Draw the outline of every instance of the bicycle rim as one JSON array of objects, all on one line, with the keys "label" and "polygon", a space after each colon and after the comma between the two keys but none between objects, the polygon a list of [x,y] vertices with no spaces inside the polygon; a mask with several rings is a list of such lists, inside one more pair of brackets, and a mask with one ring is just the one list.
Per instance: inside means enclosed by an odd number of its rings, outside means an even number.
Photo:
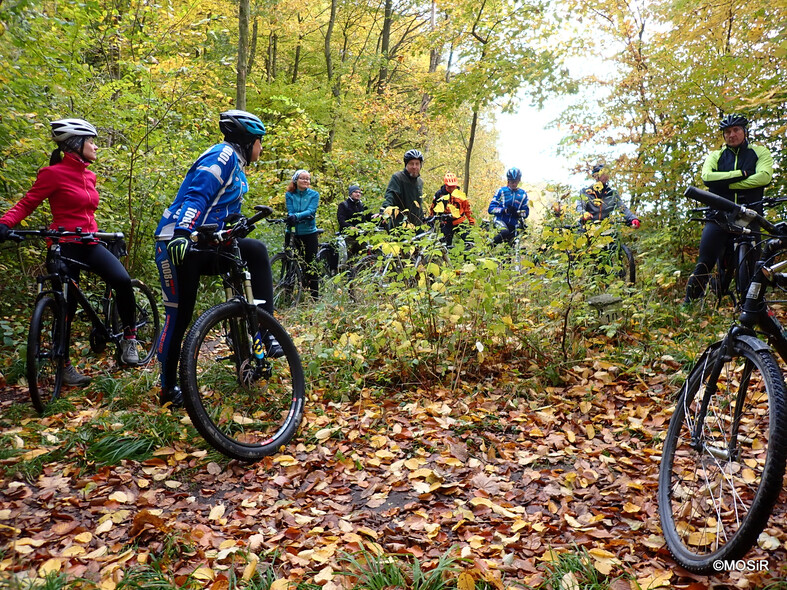
[{"label": "bicycle rim", "polygon": [[718,347],[704,355],[687,380],[670,422],[660,467],[658,499],[662,528],[667,544],[677,563],[691,572],[712,573],[714,561],[742,558],[763,530],[781,488],[784,471],[786,435],[784,423],[785,386],[775,360],[768,349],[754,350],[741,341],[736,341],[731,358],[725,362],[716,384],[716,393],[711,397],[697,443],[692,445],[692,434],[700,417],[700,407],[716,357],[719,353]]},{"label": "bicycle rim", "polygon": [[39,300],[36,305],[33,314],[28,338],[26,374],[32,403],[40,415],[44,413],[48,405],[52,403],[59,395],[62,387],[64,364],[63,352],[64,344],[60,342],[62,326],[60,308],[56,301],[48,296]]},{"label": "bicycle rim", "polygon": [[295,261],[281,252],[271,259],[271,263],[272,275],[274,283],[274,309],[283,309],[297,305],[301,301],[302,281],[301,269]]},{"label": "bicycle rim", "polygon": [[302,419],[305,397],[304,375],[299,355],[293,342],[282,326],[271,316],[257,307],[258,319],[261,333],[269,332],[277,339],[284,351],[284,357],[259,360],[252,354],[253,338],[248,327],[245,305],[238,301],[230,301],[210,308],[195,323],[185,340],[180,367],[180,376],[186,408],[194,425],[210,445],[229,457],[245,461],[254,461],[277,452],[293,438]]},{"label": "bicycle rim", "polygon": [[[136,338],[138,343],[139,357],[139,364],[147,364],[154,356],[160,335],[160,317],[156,298],[150,288],[140,280],[132,279],[132,285],[135,301],[136,327],[137,331]],[[115,334],[120,334],[123,328],[117,308],[115,298],[113,298],[111,311],[112,329]]]}]

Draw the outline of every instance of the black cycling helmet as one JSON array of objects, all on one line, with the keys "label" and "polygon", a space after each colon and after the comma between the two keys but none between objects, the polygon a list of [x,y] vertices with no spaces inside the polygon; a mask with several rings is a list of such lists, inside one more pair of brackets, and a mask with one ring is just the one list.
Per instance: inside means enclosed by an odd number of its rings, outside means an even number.
[{"label": "black cycling helmet", "polygon": [[422,164],[424,160],[423,153],[416,149],[411,149],[404,153],[403,161],[405,165],[412,160],[418,159]]},{"label": "black cycling helmet", "polygon": [[230,110],[221,113],[219,122],[220,130],[228,141],[243,145],[253,141],[264,136],[266,132],[265,126],[258,117],[248,112],[240,110]]},{"label": "black cycling helmet", "polygon": [[597,164],[592,167],[591,175],[594,176],[602,172],[603,171],[609,171],[608,167],[604,164]]},{"label": "black cycling helmet", "polygon": [[520,181],[522,177],[522,173],[520,169],[516,167],[511,167],[506,173],[506,177],[508,181]]},{"label": "black cycling helmet", "polygon": [[748,120],[745,116],[741,115],[733,114],[730,114],[723,116],[719,123],[719,129],[722,130],[735,126],[739,126],[746,129],[748,125]]}]

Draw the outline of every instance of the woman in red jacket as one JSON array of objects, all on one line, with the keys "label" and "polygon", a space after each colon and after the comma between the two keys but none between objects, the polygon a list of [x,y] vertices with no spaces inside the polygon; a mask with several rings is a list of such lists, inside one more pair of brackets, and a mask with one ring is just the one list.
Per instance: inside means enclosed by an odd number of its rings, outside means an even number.
[{"label": "woman in red jacket", "polygon": [[[51,122],[52,137],[58,147],[51,153],[50,166],[41,169],[34,184],[24,197],[0,218],[0,243],[7,238],[11,228],[31,214],[45,199],[49,200],[52,217],[51,229],[63,228],[67,231],[75,231],[79,228],[86,233],[98,231],[94,214],[99,202],[99,195],[96,189],[96,175],[87,168],[97,158],[97,148],[94,142],[97,133],[94,126],[82,119],[63,119]],[[124,326],[124,339],[121,343],[121,361],[131,365],[139,363],[136,339],[135,302],[130,276],[118,259],[100,243],[85,244],[72,239],[61,240],[61,252],[65,258],[77,261],[102,278],[114,289],[119,313]],[[67,359],[64,380],[65,385],[86,385],[92,378],[80,375]],[[76,310],[77,301],[69,299],[67,326],[69,344],[71,321]],[[79,280],[79,267],[72,264],[68,271],[75,280]]]}]

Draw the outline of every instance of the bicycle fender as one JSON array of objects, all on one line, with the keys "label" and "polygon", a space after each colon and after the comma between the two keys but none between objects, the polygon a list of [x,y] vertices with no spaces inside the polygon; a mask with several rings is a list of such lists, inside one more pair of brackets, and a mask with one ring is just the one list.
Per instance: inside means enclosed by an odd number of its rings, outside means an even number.
[{"label": "bicycle fender", "polygon": [[755,336],[751,335],[743,334],[736,335],[736,340],[741,341],[754,351],[759,352],[763,351],[766,352],[771,352],[771,347],[765,342]]}]

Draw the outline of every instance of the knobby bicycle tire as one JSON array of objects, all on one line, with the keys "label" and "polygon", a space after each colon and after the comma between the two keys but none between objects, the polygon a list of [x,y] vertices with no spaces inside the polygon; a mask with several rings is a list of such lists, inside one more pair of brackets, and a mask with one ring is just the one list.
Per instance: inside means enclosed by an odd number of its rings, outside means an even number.
[{"label": "knobby bicycle tire", "polygon": [[622,278],[632,285],[636,282],[636,262],[632,250],[624,244],[621,244],[620,252],[621,262],[623,266],[623,274]]},{"label": "knobby bicycle tire", "polygon": [[36,410],[43,415],[47,408],[59,395],[62,387],[65,362],[64,356],[66,343],[62,342],[64,325],[63,311],[57,301],[51,297],[43,297],[36,303],[32,317],[28,336],[26,373],[31,401]]},{"label": "knobby bicycle tire", "polygon": [[252,354],[254,334],[249,334],[246,303],[235,300],[213,306],[198,318],[185,339],[180,364],[180,379],[183,389],[185,406],[194,426],[211,446],[231,458],[251,462],[275,453],[293,438],[301,422],[305,401],[305,381],[300,357],[292,340],[285,330],[275,319],[260,308],[256,308],[261,334],[270,333],[277,339],[284,352],[282,357],[274,359],[268,357],[259,363]]},{"label": "knobby bicycle tire", "polygon": [[672,416],[664,443],[659,476],[658,499],[661,524],[666,543],[676,562],[689,571],[702,574],[713,573],[716,560],[739,560],[751,548],[764,528],[781,489],[787,454],[787,426],[785,422],[785,385],[777,363],[769,349],[755,337],[743,337],[734,341],[731,357],[725,361],[716,384],[717,388],[708,405],[699,441],[693,445],[691,434],[697,421],[702,399],[716,359],[721,352],[719,342],[707,350],[688,377]]},{"label": "knobby bicycle tire", "polygon": [[275,255],[271,260],[274,296],[274,309],[282,309],[295,306],[301,301],[303,280],[302,271],[297,261],[291,256],[282,252]]},{"label": "knobby bicycle tire", "polygon": [[[135,298],[137,338],[139,350],[139,364],[147,364],[154,356],[161,332],[159,309],[157,305],[157,299],[151,288],[138,279],[132,279],[132,286]],[[116,299],[112,298],[110,314],[113,332],[117,334],[121,332],[123,328],[117,308]]]},{"label": "knobby bicycle tire", "polygon": [[354,301],[373,300],[387,293],[392,284],[404,281],[402,265],[397,257],[390,255],[379,256],[381,255],[370,254],[362,258],[352,269],[349,288],[350,296]]}]

